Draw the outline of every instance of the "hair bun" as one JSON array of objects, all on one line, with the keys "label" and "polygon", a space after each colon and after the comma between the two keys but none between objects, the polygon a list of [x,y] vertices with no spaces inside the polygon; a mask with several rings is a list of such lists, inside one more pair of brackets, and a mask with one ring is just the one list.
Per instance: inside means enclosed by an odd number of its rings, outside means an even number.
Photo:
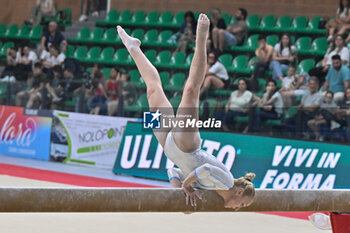
[{"label": "hair bun", "polygon": [[254,179],[256,175],[254,174],[256,173],[248,173],[244,176],[244,180],[245,179],[250,182],[252,182]]}]

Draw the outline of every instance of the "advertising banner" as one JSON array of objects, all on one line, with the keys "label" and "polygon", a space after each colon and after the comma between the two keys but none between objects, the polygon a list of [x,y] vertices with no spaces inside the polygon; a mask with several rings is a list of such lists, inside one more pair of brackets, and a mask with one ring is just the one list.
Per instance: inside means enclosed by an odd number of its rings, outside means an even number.
[{"label": "advertising banner", "polygon": [[[217,157],[232,173],[236,178],[242,176],[248,172],[253,172],[257,174],[254,184],[258,187],[263,188],[286,189],[319,189],[350,188],[350,184],[347,179],[350,166],[349,146],[305,141],[290,140],[266,137],[218,132],[211,132],[201,131],[202,145],[202,149],[207,151]],[[142,129],[142,124],[134,123],[128,123],[124,133],[123,139],[120,147],[113,171],[116,173],[126,174],[143,177],[168,180],[166,169],[174,165],[166,157],[161,146],[157,141],[152,132]]]},{"label": "advertising banner", "polygon": [[49,160],[50,140],[50,135],[52,120],[51,116],[44,117],[40,115],[40,110],[25,109],[20,107],[6,106],[0,105],[0,154],[5,155],[44,160]]},{"label": "advertising banner", "polygon": [[78,163],[112,169],[115,160],[125,127],[128,121],[138,121],[134,118],[112,117],[77,113],[58,111],[54,111],[54,115],[52,132],[51,153],[51,160],[75,163]]}]

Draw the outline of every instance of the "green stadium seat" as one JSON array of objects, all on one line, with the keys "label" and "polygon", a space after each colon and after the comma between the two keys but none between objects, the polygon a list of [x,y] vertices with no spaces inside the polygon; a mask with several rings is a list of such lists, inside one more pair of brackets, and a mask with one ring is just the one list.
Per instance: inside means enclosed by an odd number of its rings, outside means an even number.
[{"label": "green stadium seat", "polygon": [[171,52],[167,50],[163,50],[165,51],[161,51],[157,56],[154,64],[155,64],[156,67],[167,67],[169,64],[171,56]]},{"label": "green stadium seat", "polygon": [[4,35],[6,32],[6,24],[2,23],[1,25],[0,23],[0,38],[4,37]]},{"label": "green stadium seat", "polygon": [[176,28],[180,28],[181,24],[184,22],[184,18],[185,12],[179,12],[175,14],[172,22],[171,27]]},{"label": "green stadium seat", "polygon": [[268,32],[273,31],[274,25],[275,27],[276,16],[274,15],[266,15],[261,21],[260,28],[259,26],[259,31],[266,32]]},{"label": "green stadium seat", "polygon": [[232,46],[230,50],[232,51],[239,52],[254,52],[258,47],[258,39],[259,35],[251,35],[247,40],[242,46]]},{"label": "green stadium seat", "polygon": [[71,9],[67,7],[61,9],[61,12],[64,12],[66,17],[65,18],[61,18],[61,15],[62,14],[58,13],[59,22],[58,23],[62,26],[70,26],[71,24]]},{"label": "green stadium seat", "polygon": [[178,52],[176,53],[171,57],[169,65],[168,64],[167,68],[184,69],[185,67],[185,63],[186,53],[182,52]]},{"label": "green stadium seat", "polygon": [[248,72],[251,74],[253,74],[254,68],[255,68],[255,64],[252,63],[256,63],[254,62],[258,61],[258,58],[259,57],[255,56],[251,58],[248,63],[247,68]]},{"label": "green stadium seat", "polygon": [[172,106],[174,110],[174,113],[176,113],[179,106],[181,102],[182,96],[178,95],[177,96],[173,96],[169,101]]},{"label": "green stadium seat", "polygon": [[181,92],[183,88],[185,81],[185,74],[183,73],[175,73],[171,78],[169,82],[164,88],[167,91],[176,91]]},{"label": "green stadium seat", "polygon": [[129,25],[138,26],[144,26],[145,24],[145,18],[146,16],[145,11],[141,10],[140,11],[136,11],[133,15],[129,24]]},{"label": "green stadium seat", "polygon": [[301,37],[297,40],[295,44],[298,54],[304,55],[302,54],[308,54],[310,48],[311,42],[311,37],[307,37],[307,36],[305,37]]},{"label": "green stadium seat", "polygon": [[12,42],[9,42],[9,41],[5,43],[2,47],[0,51],[0,55],[1,57],[5,57],[6,55],[7,50],[8,48],[12,48],[16,45]]},{"label": "green stadium seat", "polygon": [[117,33],[116,28],[110,28],[106,30],[104,34],[103,38],[101,42],[104,44],[113,44],[122,43],[120,38],[121,37],[117,36]]},{"label": "green stadium seat", "polygon": [[134,84],[136,88],[141,89],[147,88],[146,87],[144,81],[141,76],[138,70],[131,70],[129,73],[130,77],[130,81]]},{"label": "green stadium seat", "polygon": [[29,35],[31,30],[29,25],[23,25],[16,36],[17,39],[29,39]]},{"label": "green stadium seat", "polygon": [[74,46],[72,45],[68,45],[66,51],[65,52],[65,56],[69,58],[73,57],[74,53]]},{"label": "green stadium seat", "polygon": [[297,68],[296,73],[306,72],[306,73],[310,72],[308,71],[315,66],[315,60],[313,59],[306,59],[302,60],[299,64]]},{"label": "green stadium seat", "polygon": [[140,40],[142,40],[142,39],[144,35],[144,30],[142,29],[135,29],[131,34],[131,36]]},{"label": "green stadium seat", "polygon": [[161,27],[167,27],[171,26],[173,18],[173,16],[171,12],[169,11],[165,11],[167,12],[162,13],[160,17],[159,18],[158,25]]},{"label": "green stadium seat", "polygon": [[227,70],[231,67],[232,63],[232,60],[233,58],[231,54],[225,54],[221,55],[218,59],[225,67]]},{"label": "green stadium seat", "polygon": [[43,26],[41,25],[36,25],[38,26],[34,26],[30,32],[29,35],[29,39],[34,40],[40,40],[42,36],[43,30]]},{"label": "green stadium seat", "polygon": [[90,35],[89,43],[90,42],[97,43],[101,43],[102,39],[103,41],[104,32],[103,28],[99,27],[95,28],[94,30]]},{"label": "green stadium seat", "polygon": [[101,71],[106,78],[106,80],[109,80],[110,78],[110,74],[111,68],[105,67],[101,69]]},{"label": "green stadium seat", "polygon": [[227,13],[223,13],[222,12],[221,17],[225,22],[226,26],[229,26],[231,17],[231,15]]},{"label": "green stadium seat", "polygon": [[129,25],[132,17],[132,12],[130,10],[126,10],[122,12],[121,12],[117,22],[116,23],[116,24],[124,26],[125,25]]},{"label": "green stadium seat", "polygon": [[191,65],[192,60],[194,55],[194,53],[189,53],[191,54],[187,55],[184,66],[186,68],[184,69],[189,69]]},{"label": "green stadium seat", "polygon": [[155,27],[153,26],[157,26],[159,18],[159,12],[157,11],[152,11],[148,13],[145,19],[145,25]]},{"label": "green stadium seat", "polygon": [[149,51],[148,49],[145,53],[145,55],[152,64],[154,61],[155,61],[157,53],[155,50],[151,49]]},{"label": "green stadium seat", "polygon": [[310,19],[308,26],[305,31],[306,32],[312,34],[323,34],[325,35],[327,31],[325,30],[327,29],[320,29],[318,28],[320,20],[323,18],[319,16],[317,16]]},{"label": "green stadium seat", "polygon": [[254,14],[249,16],[248,17],[246,20],[247,25],[250,31],[254,31],[258,30],[260,22],[260,16],[258,14]]},{"label": "green stadium seat", "polygon": [[215,90],[209,90],[208,95],[209,93],[209,96],[222,98],[226,98],[229,97],[232,92],[231,90],[221,89],[217,89]]},{"label": "green stadium seat", "polygon": [[282,15],[284,16],[279,17],[276,23],[276,25],[272,30],[272,31],[279,32],[288,32],[289,28],[290,30],[292,20],[291,16],[287,15]]},{"label": "green stadium seat", "polygon": [[144,110],[148,109],[148,103],[147,94],[143,94],[136,100],[135,104],[127,106],[124,106],[124,111],[127,112],[139,113],[140,115]]},{"label": "green stadium seat", "polygon": [[4,37],[8,39],[12,39],[16,38],[16,37],[18,33],[18,25],[16,24],[12,24],[6,31],[4,35]]},{"label": "green stadium seat", "polygon": [[235,57],[232,63],[232,72],[236,74],[248,74],[247,67],[248,60],[248,56],[246,55],[240,55],[236,57]]},{"label": "green stadium seat", "polygon": [[76,37],[72,39],[68,39],[68,42],[73,43],[71,42],[80,43],[84,43],[88,41],[90,37],[90,29],[89,27],[85,27],[79,30],[81,31],[78,32]]},{"label": "green stadium seat", "polygon": [[319,56],[324,56],[326,54],[328,43],[326,38],[324,37],[318,37],[320,38],[316,38],[311,45],[311,48],[309,52],[310,55]]},{"label": "green stadium seat", "polygon": [[294,33],[304,33],[306,31],[306,27],[308,22],[308,18],[305,16],[299,16],[293,19],[292,25],[289,31],[289,32]]},{"label": "green stadium seat", "polygon": [[98,56],[98,61],[96,61],[104,64],[112,64],[111,62],[113,59],[114,53],[115,51],[113,47],[107,47],[103,49],[99,57]]},{"label": "green stadium seat", "polygon": [[101,48],[97,46],[93,46],[95,47],[90,48],[88,52],[87,51],[87,56],[82,59],[78,59],[82,62],[95,63],[97,63],[99,60],[100,55],[101,51]]},{"label": "green stadium seat", "polygon": [[163,30],[159,35],[157,39],[157,46],[168,47],[175,47],[178,45],[175,43],[168,43],[167,41],[169,40],[172,35],[172,31],[168,30]]},{"label": "green stadium seat", "polygon": [[260,93],[263,93],[265,91],[266,85],[266,80],[264,79],[259,78],[258,81],[258,89]]},{"label": "green stadium seat", "polygon": [[162,85],[163,86],[167,85],[170,79],[170,75],[169,72],[163,71],[164,72],[160,72],[159,74]]},{"label": "green stadium seat", "polygon": [[142,41],[142,45],[147,46],[154,46],[158,45],[157,40],[158,35],[158,31],[156,29],[152,29],[150,30],[149,30],[145,33],[143,38]]},{"label": "green stadium seat", "polygon": [[228,26],[232,24],[237,22],[237,20],[235,16],[234,14],[230,20],[229,25],[226,26]]},{"label": "green stadium seat", "polygon": [[267,44],[268,44],[274,47],[278,42],[279,41],[279,37],[276,35],[270,35],[266,37]]},{"label": "green stadium seat", "polygon": [[[216,98],[208,98],[206,99],[200,103],[200,108],[199,112],[200,118],[205,117],[209,117],[209,118],[214,116],[214,112],[216,108],[217,104],[217,102]],[[209,116],[203,116],[205,106],[207,107],[208,115]]]},{"label": "green stadium seat", "polygon": [[73,55],[74,58],[80,61],[84,61],[82,60],[86,59],[88,50],[86,46],[79,46],[75,51]]},{"label": "green stadium seat", "polygon": [[111,10],[111,12],[110,10],[106,16],[105,20],[100,20],[96,21],[96,25],[98,25],[102,26],[107,25],[116,24],[117,20],[118,22],[119,12],[116,10]]},{"label": "green stadium seat", "polygon": [[126,48],[121,48],[117,50],[113,58],[109,63],[121,65],[129,65],[130,63],[130,61],[128,57],[128,52]]}]

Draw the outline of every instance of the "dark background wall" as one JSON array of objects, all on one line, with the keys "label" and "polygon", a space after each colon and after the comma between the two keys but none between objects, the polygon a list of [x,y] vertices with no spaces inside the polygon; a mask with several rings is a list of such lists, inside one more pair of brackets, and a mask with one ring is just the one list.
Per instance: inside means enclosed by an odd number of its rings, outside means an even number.
[{"label": "dark background wall", "polygon": [[[173,12],[190,10],[206,12],[215,7],[221,8],[222,12],[233,13],[239,7],[243,7],[247,9],[249,14],[257,13],[261,15],[274,14],[278,16],[285,14],[293,16],[303,15],[314,16],[320,15],[329,17],[334,16],[338,4],[338,0],[111,0],[111,8],[121,10],[130,9],[134,11],[137,10],[147,10],[145,11],[157,10],[161,12],[169,10]],[[31,7],[35,2],[35,0],[0,0],[0,23],[13,23],[22,24],[29,16]],[[80,0],[56,0],[56,4],[59,8],[70,7],[72,11],[73,20],[76,20],[80,14]]]}]

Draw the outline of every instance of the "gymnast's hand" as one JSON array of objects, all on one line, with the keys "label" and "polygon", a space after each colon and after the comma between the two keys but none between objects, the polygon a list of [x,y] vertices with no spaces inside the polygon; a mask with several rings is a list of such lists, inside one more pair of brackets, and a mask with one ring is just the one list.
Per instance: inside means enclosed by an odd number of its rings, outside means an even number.
[{"label": "gymnast's hand", "polygon": [[199,199],[201,199],[200,195],[190,186],[185,187],[187,186],[182,185],[182,190],[185,192],[186,196],[186,205],[188,205],[190,201],[191,205],[191,206],[195,206],[197,205],[196,200],[196,196]]}]

